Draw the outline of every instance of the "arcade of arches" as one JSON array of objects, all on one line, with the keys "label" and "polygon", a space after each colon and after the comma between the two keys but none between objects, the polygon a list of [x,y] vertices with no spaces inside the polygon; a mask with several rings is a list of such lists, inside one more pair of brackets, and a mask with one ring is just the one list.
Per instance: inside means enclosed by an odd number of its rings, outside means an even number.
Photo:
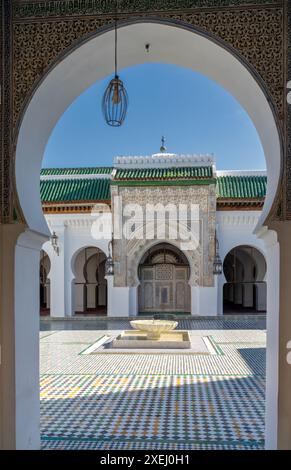
[{"label": "arcade of arches", "polygon": [[256,248],[249,246],[238,246],[231,250],[225,258],[223,265],[224,274],[227,282],[224,284],[223,291],[224,313],[232,313],[237,312],[241,313],[260,312],[266,312],[266,262],[264,257]]},{"label": "arcade of arches", "polygon": [[106,314],[107,300],[107,285],[105,277],[105,266],[106,256],[100,249],[93,247],[86,247],[78,253],[75,260],[74,267],[75,277],[73,291],[74,305],[73,309],[75,313],[87,313]]},{"label": "arcade of arches", "polygon": [[[0,413],[1,448],[31,449],[40,448],[39,425],[39,326],[40,270],[43,269],[42,281],[44,287],[50,277],[50,311],[73,311],[72,288],[74,273],[72,267],[66,271],[63,254],[64,241],[74,225],[74,209],[70,207],[58,232],[60,255],[49,251],[50,217],[54,217],[46,206],[46,220],[43,216],[39,194],[39,175],[43,152],[52,128],[69,104],[88,86],[112,72],[109,50],[113,36],[111,25],[113,12],[92,6],[92,1],[70,2],[4,0],[1,4],[1,110],[0,121],[1,137],[0,160],[1,182],[0,205],[1,212],[0,237],[0,324],[1,346],[0,387],[1,404]],[[199,2],[189,9],[183,1],[164,3],[162,12],[158,7],[159,2],[133,2],[125,11],[121,5],[119,15],[124,22],[120,31],[120,68],[147,61],[143,46],[150,40],[154,46],[151,61],[161,61],[189,67],[213,78],[234,95],[250,115],[261,139],[267,162],[268,182],[264,206],[261,201],[251,211],[260,212],[258,221],[254,213],[252,234],[265,247],[267,294],[267,333],[266,448],[291,449],[291,366],[286,359],[291,337],[290,303],[291,253],[290,247],[291,233],[291,110],[287,103],[286,81],[291,80],[291,3],[287,0],[260,0],[228,2],[222,7],[211,0],[206,0],[202,8]],[[216,206],[215,177],[210,176],[208,183],[193,188],[183,184],[182,199],[198,191],[204,199],[204,216],[209,222],[204,241],[209,260],[202,250],[192,257],[187,256],[193,276],[189,281],[191,292],[191,312],[195,308],[202,309],[206,299],[217,296],[217,288],[210,269],[215,251]],[[116,297],[112,300],[109,292],[116,288],[120,306],[136,307],[138,302],[136,273],[131,266],[125,269],[126,258],[116,259],[115,284],[107,278],[108,315],[117,311]],[[234,202],[225,197],[217,211],[217,219],[221,222],[220,247],[222,259],[230,250],[227,241],[238,219],[243,231],[249,220],[243,213],[244,200],[239,200],[233,209],[240,213],[229,217],[223,209]],[[94,277],[84,275],[83,283],[90,285],[86,303],[82,301],[82,307],[99,306],[100,293],[95,289],[99,279],[94,258]],[[55,264],[66,288],[58,298],[58,306],[54,304],[52,292],[60,281],[52,272]],[[125,188],[115,180],[112,190],[134,198],[136,187]],[[82,246],[93,246],[84,229],[88,221],[85,216],[78,229],[85,242]],[[40,262],[41,248],[48,253],[52,265],[49,272],[45,261]],[[234,246],[253,245],[251,241],[242,239],[237,235]],[[140,249],[132,243],[128,248],[135,257]],[[145,187],[138,193],[146,200],[149,188]],[[159,196],[166,197],[166,186],[161,185]],[[47,303],[47,293],[42,290],[42,301]],[[237,259],[249,256],[243,249]],[[98,247],[108,255],[107,245]],[[73,255],[80,246],[70,246]],[[166,299],[169,292],[166,288],[161,296]],[[253,270],[251,283],[257,275]],[[49,41],[53,33],[55,41]],[[248,203],[255,202],[249,196]],[[223,305],[223,297],[217,303]]]}]

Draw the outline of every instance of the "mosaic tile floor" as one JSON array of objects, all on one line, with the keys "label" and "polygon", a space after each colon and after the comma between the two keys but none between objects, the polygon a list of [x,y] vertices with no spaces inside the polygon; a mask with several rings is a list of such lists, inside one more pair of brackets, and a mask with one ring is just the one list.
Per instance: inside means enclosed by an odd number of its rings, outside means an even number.
[{"label": "mosaic tile floor", "polygon": [[[263,319],[242,319],[236,320],[181,320],[179,327],[190,330],[191,335],[211,336],[219,351],[218,355],[205,355],[169,354],[164,355],[140,354],[81,355],[82,351],[92,344],[107,330],[107,334],[117,334],[122,328],[128,328],[128,321],[81,321],[61,322],[47,321],[41,322],[40,344],[41,354],[41,411],[42,445],[44,449],[212,449],[262,449],[264,445],[264,426],[265,324]],[[62,322],[66,324],[64,330],[61,326]]]}]

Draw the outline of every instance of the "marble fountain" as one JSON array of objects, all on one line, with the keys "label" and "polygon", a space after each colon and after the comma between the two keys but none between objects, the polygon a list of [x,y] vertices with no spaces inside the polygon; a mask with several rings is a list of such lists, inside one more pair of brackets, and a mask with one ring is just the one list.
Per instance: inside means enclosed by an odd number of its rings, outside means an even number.
[{"label": "marble fountain", "polygon": [[165,320],[147,319],[145,320],[133,320],[129,322],[133,329],[124,331],[113,340],[112,344],[112,348],[124,349],[187,349],[191,348],[191,343],[189,333],[188,331],[174,331],[178,325],[178,322],[170,320]]}]

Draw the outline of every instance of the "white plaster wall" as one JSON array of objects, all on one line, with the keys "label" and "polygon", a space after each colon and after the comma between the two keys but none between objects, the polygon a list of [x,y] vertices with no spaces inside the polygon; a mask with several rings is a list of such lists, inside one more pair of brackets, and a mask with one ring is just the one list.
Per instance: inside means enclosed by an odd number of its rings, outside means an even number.
[{"label": "white plaster wall", "polygon": [[[43,247],[50,256],[51,264],[50,276],[51,286],[51,316],[72,316],[75,310],[74,299],[74,282],[75,278],[74,265],[78,253],[86,247],[96,247],[102,250],[107,257],[108,251],[108,240],[96,240],[91,232],[92,223],[94,220],[89,214],[65,214],[51,215],[49,214],[45,216],[51,232],[55,231],[59,237],[58,243],[60,248],[60,252],[59,257],[53,250],[49,241]],[[83,277],[77,280],[83,282],[85,279]],[[82,272],[82,269],[77,271]]]},{"label": "white plaster wall", "polygon": [[218,303],[217,300],[217,282],[215,278],[215,287],[209,287],[191,286],[191,315],[196,316],[216,316],[217,314]]},{"label": "white plaster wall", "polygon": [[114,284],[114,276],[106,276],[107,281],[108,293],[107,315],[111,317],[120,317],[129,316],[130,306],[130,293],[131,287],[114,287],[113,282]]},{"label": "white plaster wall", "polygon": [[257,248],[266,258],[266,250],[264,241],[258,238],[254,231],[260,218],[261,212],[259,211],[217,211],[216,215],[217,225],[217,234],[219,242],[219,250],[222,261],[230,250],[240,245],[248,245]]},{"label": "white plaster wall", "polygon": [[[219,243],[219,251],[222,262],[223,262],[228,252],[237,246],[244,245],[248,245],[257,248],[264,256],[267,261],[267,252],[264,241],[257,236],[254,232],[258,223],[261,214],[260,211],[217,211],[216,215],[217,227],[217,235]],[[224,275],[220,275],[218,278],[218,314],[223,314],[223,286],[226,281]],[[237,293],[236,298],[238,302],[239,293]],[[268,268],[268,261],[267,263],[267,270]]]}]

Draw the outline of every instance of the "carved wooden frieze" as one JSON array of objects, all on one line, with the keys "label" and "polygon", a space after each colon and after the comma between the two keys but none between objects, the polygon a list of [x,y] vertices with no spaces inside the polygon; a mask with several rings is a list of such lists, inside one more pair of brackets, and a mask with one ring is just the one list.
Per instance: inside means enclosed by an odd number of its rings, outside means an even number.
[{"label": "carved wooden frieze", "polygon": [[49,18],[53,16],[65,16],[88,15],[111,14],[116,12],[116,5],[118,13],[132,13],[155,12],[175,10],[230,7],[244,7],[256,5],[258,6],[267,5],[274,5],[278,4],[278,0],[117,0],[84,0],[54,0],[46,1],[16,0],[14,7],[14,18]]}]

